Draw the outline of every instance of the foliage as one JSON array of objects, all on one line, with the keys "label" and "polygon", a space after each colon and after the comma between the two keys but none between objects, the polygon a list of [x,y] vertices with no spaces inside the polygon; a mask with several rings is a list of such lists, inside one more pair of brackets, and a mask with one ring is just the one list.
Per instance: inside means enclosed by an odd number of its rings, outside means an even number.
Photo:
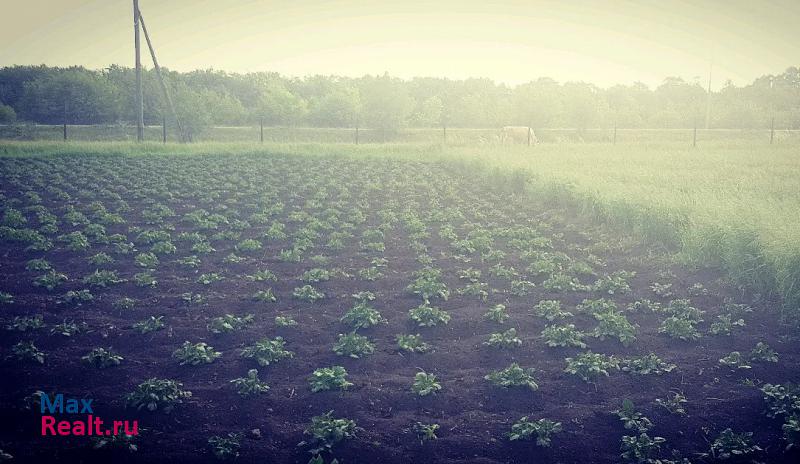
[{"label": "foliage", "polygon": [[494,322],[502,324],[507,320],[509,316],[506,310],[506,306],[502,304],[498,304],[491,307],[484,315],[484,319]]},{"label": "foliage", "polygon": [[277,301],[277,299],[273,292],[271,288],[264,290],[260,290],[254,293],[252,297],[253,300],[261,302],[265,302],[269,303]]},{"label": "foliage", "polygon": [[750,369],[751,367],[741,353],[737,351],[734,351],[719,360],[719,363],[732,369]]},{"label": "foliage", "polygon": [[253,344],[242,349],[240,355],[245,358],[255,359],[260,366],[267,366],[285,359],[293,358],[294,353],[285,349],[285,341],[279,336],[272,339],[265,337]]},{"label": "foliage", "polygon": [[103,348],[99,347],[93,349],[86,355],[81,358],[83,361],[96,367],[102,369],[113,366],[119,365],[124,358],[121,355],[117,354],[111,350],[107,350]]},{"label": "foliage", "polygon": [[549,325],[542,330],[541,335],[548,347],[571,347],[586,348],[587,346],[583,341],[585,334],[577,329],[573,323],[561,326]]},{"label": "foliage", "polygon": [[38,315],[34,316],[15,316],[11,322],[6,325],[6,330],[22,332],[37,330],[45,327],[44,319],[42,315]]},{"label": "foliage", "polygon": [[344,390],[353,385],[352,383],[347,381],[347,372],[345,368],[341,366],[331,366],[333,367],[319,368],[314,371],[309,378],[309,382],[311,387],[312,392],[316,392],[330,390],[339,389]]},{"label": "foliage", "polygon": [[182,403],[184,399],[191,397],[191,392],[182,389],[182,383],[173,380],[165,379],[151,378],[139,384],[131,393],[126,396],[127,405],[138,410],[145,408],[150,411],[155,411],[159,409],[166,413],[171,412],[175,406]]},{"label": "foliage", "polygon": [[299,324],[292,318],[288,316],[276,316],[274,320],[277,327],[293,327]]},{"label": "foliage", "polygon": [[663,321],[659,329],[659,333],[663,333],[673,338],[676,338],[687,341],[700,339],[701,335],[697,330],[695,326],[696,322],[692,320],[674,316],[670,316]]},{"label": "foliage", "polygon": [[751,361],[758,362],[770,362],[774,363],[778,362],[778,353],[775,351],[764,342],[758,342],[755,347],[751,350],[750,355]]},{"label": "foliage", "polygon": [[135,323],[133,324],[133,328],[138,331],[142,334],[144,334],[165,328],[165,324],[163,321],[163,316],[150,316],[149,318]]},{"label": "foliage", "polygon": [[661,437],[651,437],[646,433],[641,433],[637,436],[623,436],[621,442],[621,457],[626,461],[630,461],[638,463],[649,463],[653,457],[660,451],[660,447],[666,440]]},{"label": "foliage", "polygon": [[227,333],[241,330],[254,322],[254,314],[248,314],[242,317],[230,314],[226,314],[222,316],[213,318],[208,322],[207,329],[211,332],[217,334]]},{"label": "foliage", "polygon": [[301,442],[298,446],[311,446],[309,452],[313,455],[318,455],[324,451],[330,451],[334,445],[344,440],[355,438],[360,429],[359,429],[354,421],[344,418],[334,418],[332,410],[322,415],[312,417],[312,424],[303,432],[311,437],[306,441]]},{"label": "foliage", "polygon": [[93,443],[92,447],[96,450],[105,449],[123,449],[132,452],[138,451],[138,446],[136,442],[138,435],[128,435],[124,433],[116,435],[94,437],[92,441]]},{"label": "foliage", "polygon": [[63,273],[59,273],[53,270],[51,270],[46,273],[34,279],[33,284],[36,286],[45,287],[48,291],[52,291],[62,283],[68,280],[67,276]]},{"label": "foliage", "polygon": [[87,332],[89,328],[88,324],[84,322],[77,323],[73,321],[64,320],[62,323],[54,325],[51,330],[51,335],[55,335],[58,334],[66,337],[70,337],[78,334]]},{"label": "foliage", "polygon": [[659,375],[673,371],[677,366],[674,364],[665,362],[653,353],[644,356],[624,359],[622,362],[622,370],[633,374],[642,375],[648,375],[652,374]]},{"label": "foliage", "polygon": [[501,333],[494,333],[490,334],[489,338],[484,344],[484,345],[497,348],[503,348],[508,349],[518,347],[522,345],[522,340],[517,337],[516,330],[515,328],[511,328]]},{"label": "foliage", "polygon": [[208,443],[215,457],[220,460],[226,460],[235,458],[239,456],[239,452],[241,436],[235,433],[229,433],[226,437],[217,436],[213,436],[208,439]]},{"label": "foliage", "polygon": [[522,440],[528,440],[535,436],[537,445],[543,447],[550,447],[553,435],[562,431],[561,423],[544,418],[533,421],[529,420],[528,416],[524,416],[512,425],[511,432],[507,435],[511,441]]},{"label": "foliage", "polygon": [[710,325],[709,332],[713,335],[730,335],[734,327],[743,327],[745,323],[744,319],[732,320],[732,316],[728,314],[717,315],[717,320]]},{"label": "foliage", "polygon": [[594,331],[594,336],[603,340],[607,337],[616,338],[626,347],[636,339],[636,329],[627,319],[624,314],[620,312],[609,311],[607,312],[595,313],[594,316],[598,321],[598,325]]},{"label": "foliage", "polygon": [[32,341],[21,341],[12,346],[12,353],[17,359],[25,361],[34,361],[44,365],[46,354],[39,350]]},{"label": "foliage", "polygon": [[426,396],[438,392],[442,388],[435,375],[423,372],[419,372],[415,375],[412,389],[418,396]]},{"label": "foliage", "polygon": [[441,280],[442,270],[430,267],[426,267],[413,273],[414,280],[407,288],[407,290],[422,297],[427,302],[430,298],[437,297],[447,300],[449,296],[449,291],[446,286]]},{"label": "foliage", "polygon": [[334,345],[333,350],[336,354],[357,359],[373,353],[375,349],[374,345],[367,337],[360,335],[355,332],[352,332],[347,334],[339,334],[338,340]]},{"label": "foliage", "polygon": [[541,300],[533,309],[534,315],[545,319],[550,322],[559,319],[567,318],[572,316],[571,312],[563,311],[559,300]]},{"label": "foliage", "polygon": [[753,443],[752,438],[753,432],[748,432],[739,434],[734,433],[732,429],[728,428],[721,432],[711,445],[711,453],[716,459],[725,460],[735,457],[740,457],[762,450],[759,446]]},{"label": "foliage", "polygon": [[517,386],[524,386],[534,391],[538,390],[539,387],[534,376],[535,369],[531,368],[524,369],[516,363],[512,363],[507,367],[501,370],[494,371],[484,377],[493,384],[505,388]]},{"label": "foliage", "polygon": [[345,314],[341,319],[342,322],[350,326],[355,330],[374,326],[387,323],[386,319],[375,309],[370,307],[363,303],[358,303]]},{"label": "foliage", "polygon": [[431,351],[432,347],[427,342],[423,341],[420,334],[396,334],[396,339],[399,349],[411,353],[423,353]]},{"label": "foliage", "polygon": [[247,373],[247,377],[234,379],[229,382],[237,388],[238,394],[243,397],[266,392],[270,389],[266,382],[261,382],[258,376],[258,369],[250,369]]},{"label": "foliage", "polygon": [[619,368],[619,362],[616,358],[600,353],[595,353],[588,351],[578,355],[573,358],[566,358],[567,367],[565,368],[565,372],[577,376],[586,382],[590,382],[601,376],[608,376],[610,370]]},{"label": "foliage", "polygon": [[671,396],[664,398],[657,398],[655,401],[656,404],[664,408],[672,414],[681,415],[686,415],[686,411],[684,406],[687,402],[686,398],[681,392],[676,392]]},{"label": "foliage", "polygon": [[440,428],[439,424],[425,424],[417,421],[414,425],[414,431],[416,432],[421,444],[427,441],[439,439],[436,435],[436,431]]},{"label": "foliage", "polygon": [[315,288],[310,285],[304,285],[301,287],[295,288],[293,292],[293,297],[305,301],[312,302],[316,301],[325,297],[324,293],[315,289]]},{"label": "foliage", "polygon": [[451,317],[447,312],[437,307],[431,306],[427,301],[416,308],[409,310],[409,317],[421,327],[432,327],[441,323],[446,324],[448,323]]},{"label": "foliage", "polygon": [[653,423],[640,412],[636,411],[634,403],[630,399],[625,399],[622,403],[622,407],[614,412],[624,424],[625,429],[629,430],[633,430],[640,434],[645,433],[653,427]]},{"label": "foliage", "polygon": [[222,353],[214,351],[213,347],[210,346],[204,342],[192,343],[186,340],[181,347],[173,352],[173,357],[180,361],[180,365],[192,365],[207,364],[212,362],[217,358],[221,357]]}]

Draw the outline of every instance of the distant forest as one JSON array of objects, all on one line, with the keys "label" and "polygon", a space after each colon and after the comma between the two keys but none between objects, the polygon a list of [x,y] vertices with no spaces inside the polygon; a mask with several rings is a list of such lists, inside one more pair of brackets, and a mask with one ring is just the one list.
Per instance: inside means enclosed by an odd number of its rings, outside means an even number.
[{"label": "distant forest", "polygon": [[[212,70],[199,70],[190,72],[166,71],[165,78],[181,122],[190,130],[197,131],[207,126],[232,126],[257,124],[262,119],[267,126],[364,127],[393,131],[405,127],[497,127],[505,125],[523,125],[535,128],[565,128],[584,129],[617,125],[622,128],[682,128],[705,125],[707,94],[703,84],[669,76],[654,90],[640,83],[602,88],[583,82],[559,83],[546,77],[516,86],[499,84],[487,79],[454,80],[439,78],[418,78],[403,80],[386,75],[360,77],[318,76],[291,78],[268,72],[241,74]],[[130,124],[135,122],[135,73],[133,69],[114,65],[100,71],[80,67],[60,68],[41,65],[0,67],[0,123],[27,122],[45,124],[61,124],[65,117],[70,124]],[[793,67],[778,75],[766,75],[741,88],[729,83],[711,95],[710,127],[752,129],[769,127],[774,116],[776,129],[800,129],[800,68]],[[164,116],[170,118],[154,70],[145,70],[143,74],[145,124],[160,124]]]}]

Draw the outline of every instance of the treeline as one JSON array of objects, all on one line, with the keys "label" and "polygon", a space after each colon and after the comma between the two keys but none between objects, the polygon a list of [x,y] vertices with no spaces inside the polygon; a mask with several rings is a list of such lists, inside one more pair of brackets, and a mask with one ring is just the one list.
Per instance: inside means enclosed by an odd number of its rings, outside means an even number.
[{"label": "treeline", "polygon": [[[559,83],[546,77],[516,86],[498,84],[488,79],[453,80],[437,78],[396,79],[387,75],[353,78],[334,76],[291,78],[267,72],[240,74],[211,70],[184,72],[166,71],[165,77],[181,123],[192,132],[210,125],[254,125],[263,118],[264,124],[277,126],[360,127],[391,130],[407,127],[497,127],[505,125],[523,125],[538,128],[558,127],[582,129],[616,125],[628,128],[682,128],[705,124],[707,92],[700,84],[669,76],[654,90],[640,83],[602,88],[583,82]],[[27,122],[60,125],[65,119],[71,124],[129,124],[135,122],[135,73],[133,69],[114,65],[104,70],[91,70],[80,67],[60,68],[41,65],[0,67],[0,123]],[[747,86],[737,87],[729,83],[711,95],[710,127],[753,129],[769,127],[774,116],[776,128],[800,129],[800,68],[793,67],[780,74],[762,76]],[[164,117],[171,119],[154,71],[146,70],[143,74],[145,124],[160,124]]]}]

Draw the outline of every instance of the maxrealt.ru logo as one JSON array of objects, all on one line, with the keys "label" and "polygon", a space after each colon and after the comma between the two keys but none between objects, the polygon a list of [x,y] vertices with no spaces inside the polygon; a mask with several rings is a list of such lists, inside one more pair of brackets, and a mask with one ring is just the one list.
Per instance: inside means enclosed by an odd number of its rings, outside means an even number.
[{"label": "maxrealt.ru logo", "polygon": [[[138,421],[119,420],[109,421],[110,426],[105,426],[106,421],[94,415],[93,399],[85,398],[68,398],[61,394],[55,394],[52,400],[49,395],[40,395],[41,427],[41,436],[100,436],[123,435],[133,436],[138,435]],[[79,415],[84,416],[73,420],[57,419],[55,414],[62,415]]]}]

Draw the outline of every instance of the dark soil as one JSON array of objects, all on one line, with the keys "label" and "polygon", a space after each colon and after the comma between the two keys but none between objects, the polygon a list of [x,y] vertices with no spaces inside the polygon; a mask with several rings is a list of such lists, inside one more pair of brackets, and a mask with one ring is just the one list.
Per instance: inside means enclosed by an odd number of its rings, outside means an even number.
[{"label": "dark soil", "polygon": [[[362,429],[356,438],[334,446],[332,455],[344,463],[438,462],[517,463],[620,462],[620,437],[634,434],[612,413],[628,398],[656,425],[648,434],[665,438],[662,457],[675,450],[694,462],[711,462],[708,445],[726,428],[749,433],[763,450],[748,457],[761,462],[798,462],[798,452],[785,452],[780,420],[765,417],[760,384],[800,382],[798,343],[779,322],[778,303],[729,286],[713,269],[692,269],[675,263],[666,254],[579,219],[578,213],[510,192],[444,166],[419,162],[271,156],[0,158],[1,206],[23,211],[31,228],[39,226],[28,192],[37,192],[43,205],[61,220],[50,252],[25,251],[26,243],[0,240],[0,291],[13,294],[15,302],[0,307],[4,327],[16,316],[43,314],[47,328],[26,332],[0,331],[0,447],[18,462],[213,462],[208,437],[243,432],[239,462],[306,463],[311,455],[299,444],[312,417],[334,409],[335,416],[353,419]],[[699,341],[680,341],[658,332],[664,314],[642,310],[625,314],[637,327],[637,340],[627,347],[614,340],[586,339],[590,350],[622,358],[653,353],[678,367],[665,375],[636,376],[618,371],[589,384],[564,372],[565,360],[583,350],[546,347],[539,334],[547,323],[530,311],[542,299],[555,299],[575,317],[564,321],[588,332],[596,326],[594,318],[574,311],[584,298],[609,297],[622,309],[644,297],[664,304],[685,297],[704,312]],[[494,277],[478,253],[459,257],[439,232],[444,223],[451,223],[461,240],[475,227],[491,230],[515,226],[535,229],[553,245],[542,250],[590,263],[596,275],[579,277],[584,285],[620,270],[635,272],[628,294],[602,295],[595,291],[549,291],[541,286],[546,277],[525,272],[530,263],[506,238],[496,236],[491,247],[506,253],[500,262],[537,285],[527,296],[512,295],[510,279]],[[138,419],[141,430],[137,451],[93,449],[89,437],[41,437],[38,404],[26,411],[24,399],[36,390],[94,399],[95,414],[107,420]],[[406,289],[420,265],[402,218],[406,211],[416,212],[425,222],[430,236],[422,240],[451,293],[449,300],[431,300],[453,317],[445,327],[413,327],[407,313],[422,301]],[[68,203],[90,218],[94,201],[123,216],[127,223],[106,226],[107,234],[125,234],[138,252],[116,255],[113,245],[94,242],[87,251],[68,251],[57,236],[85,228],[68,224],[63,215]],[[350,330],[338,320],[355,303],[350,294],[368,289],[379,296],[373,303],[389,323],[360,331],[376,343],[375,354],[359,359],[340,357],[331,351],[338,334]],[[198,231],[209,237],[232,226],[204,231],[180,219],[198,208],[249,222],[236,240],[211,240],[215,252],[199,256],[202,265],[193,270],[174,261],[192,254],[189,243],[177,241],[180,232]],[[330,230],[323,230],[302,263],[286,263],[277,257],[303,225],[289,216],[301,210],[323,218],[330,207],[342,214],[334,230],[351,230],[342,250],[326,248]],[[125,395],[151,376],[179,380],[193,396],[168,414],[125,408]],[[158,229],[174,225],[171,237],[178,249],[174,255],[160,256],[156,288],[139,288],[131,279],[143,269],[134,263],[136,253],[150,250],[129,228]],[[564,426],[547,449],[532,441],[509,442],[506,434],[520,417],[553,419]],[[264,368],[238,354],[239,349],[265,336],[285,338],[295,357]],[[536,369],[539,391],[495,388],[483,376],[513,362]],[[306,380],[315,368],[344,365],[354,385],[345,391],[312,393]],[[778,363],[753,362],[752,369],[734,371],[717,361],[735,350],[748,354],[758,341],[767,343],[781,355]],[[103,289],[86,286],[81,279],[96,269],[86,259],[104,250],[117,260],[108,266],[129,281]],[[724,309],[726,299],[753,307],[744,327],[735,327],[731,336],[708,335],[709,326]],[[304,271],[317,267],[345,271],[325,282],[311,284],[327,296],[312,304],[291,297]],[[224,356],[207,365],[181,367],[171,354],[185,341],[209,343]],[[31,283],[41,272],[26,270],[26,261],[42,257],[70,279],[51,293]],[[209,318],[226,314],[255,314],[255,323],[239,332],[216,336],[205,328]],[[271,389],[265,394],[241,398],[229,382],[255,367]],[[382,225],[385,210],[401,219],[385,230],[385,252],[365,251],[360,242],[362,232]],[[469,267],[481,270],[489,293],[487,301],[455,291],[467,283],[457,273]],[[119,366],[99,370],[80,361],[94,347],[111,347],[125,358]],[[436,350],[427,354],[400,354],[394,337],[400,333],[420,333]],[[411,390],[414,374],[421,370],[438,375],[443,389],[431,397],[417,397]],[[483,345],[491,333],[515,327],[524,346],[510,350],[496,350]],[[12,345],[29,340],[47,355],[44,365],[12,358]],[[679,391],[688,399],[686,416],[672,415],[653,401]],[[246,238],[260,239],[265,248],[234,264],[223,261]],[[65,320],[85,321],[92,331],[70,337],[49,334],[51,327]],[[137,321],[163,314],[167,329],[143,335],[130,327]],[[439,423],[438,440],[421,443],[412,428],[415,422]],[[381,256],[389,261],[376,281],[361,280],[357,272]],[[155,203],[165,204],[175,212],[160,224],[148,224],[145,211]],[[66,291],[91,289],[95,300],[78,306],[59,302]],[[482,319],[487,308],[503,302],[511,316],[502,326]],[[272,221],[285,222],[288,238],[281,241],[262,238]],[[251,215],[281,201],[285,207],[262,224],[251,221]],[[243,277],[266,268],[277,274],[278,282],[251,282]],[[255,303],[250,295],[270,286],[279,300],[275,303]],[[204,294],[206,304],[186,306],[180,295],[186,292]],[[206,286],[195,282],[199,274],[217,272],[226,279]],[[133,310],[116,309],[112,304],[122,296],[137,300]],[[653,283],[671,284],[672,296],[660,297],[650,289]],[[298,326],[278,329],[275,315],[293,316]],[[687,289],[700,282],[709,294],[691,297]],[[313,264],[308,258],[319,253],[331,259],[328,264]],[[365,223],[351,218],[355,209],[364,213]],[[260,439],[248,434],[260,428]]]}]

